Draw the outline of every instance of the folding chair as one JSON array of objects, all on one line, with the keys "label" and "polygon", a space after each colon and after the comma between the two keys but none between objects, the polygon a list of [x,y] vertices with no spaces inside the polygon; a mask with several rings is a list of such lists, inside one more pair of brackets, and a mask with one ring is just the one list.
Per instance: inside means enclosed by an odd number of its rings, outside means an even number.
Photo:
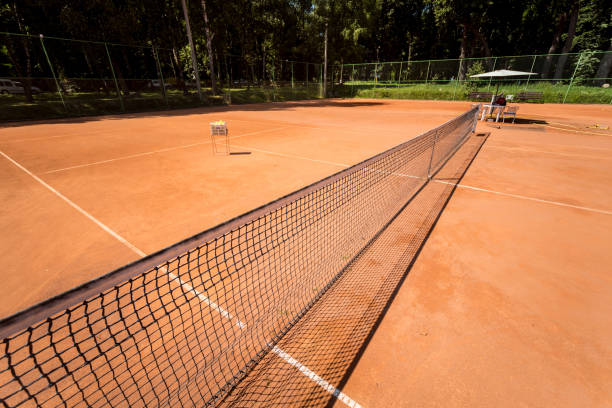
[{"label": "folding chair", "polygon": [[506,109],[503,110],[502,115],[502,120],[505,124],[505,119],[506,115],[510,115],[513,116],[513,120],[512,123],[516,122],[515,121],[517,112],[519,107],[517,106],[506,106]]}]

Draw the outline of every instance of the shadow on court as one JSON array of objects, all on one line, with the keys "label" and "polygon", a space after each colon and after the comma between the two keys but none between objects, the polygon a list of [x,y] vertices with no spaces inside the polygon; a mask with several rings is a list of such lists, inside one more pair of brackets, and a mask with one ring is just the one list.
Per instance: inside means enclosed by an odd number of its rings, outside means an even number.
[{"label": "shadow on court", "polygon": [[86,116],[44,120],[0,123],[0,128],[19,127],[40,124],[48,124],[63,123],[72,124],[93,122],[103,120],[118,120],[140,118],[151,118],[185,116],[198,115],[210,113],[237,112],[252,112],[281,111],[307,107],[318,107],[322,108],[331,107],[346,108],[376,106],[385,104],[384,102],[329,99],[321,99],[319,100],[287,101],[288,102],[272,102],[217,106],[205,106],[193,108],[140,112],[121,113],[95,116]]},{"label": "shadow on court", "polygon": [[421,191],[406,204],[390,225],[356,257],[338,280],[313,307],[277,344],[250,373],[227,397],[223,402],[229,406],[247,406],[252,404],[270,406],[333,406],[337,399],[352,407],[350,397],[341,392],[395,298],[454,191],[487,139],[487,134],[483,136],[472,136]]}]

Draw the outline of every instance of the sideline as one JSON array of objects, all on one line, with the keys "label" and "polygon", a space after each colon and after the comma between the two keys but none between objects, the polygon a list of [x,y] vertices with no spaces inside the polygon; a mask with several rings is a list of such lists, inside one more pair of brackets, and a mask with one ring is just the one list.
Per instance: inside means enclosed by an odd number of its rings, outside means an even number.
[{"label": "sideline", "polygon": [[[0,150],[0,154],[17,167],[30,176],[44,187],[53,193],[110,235],[141,257],[145,257],[147,254],[138,248],[78,205],[41,179]],[[306,376],[347,405],[354,408],[360,408],[360,405],[355,402],[309,369],[279,348],[275,346],[273,352],[290,364],[297,368]],[[227,319],[234,322],[242,330],[246,329],[246,324],[234,317],[227,311],[200,292],[174,274],[170,272],[164,267],[162,270],[167,273],[170,278],[176,282],[187,291],[194,294],[203,302]]]}]

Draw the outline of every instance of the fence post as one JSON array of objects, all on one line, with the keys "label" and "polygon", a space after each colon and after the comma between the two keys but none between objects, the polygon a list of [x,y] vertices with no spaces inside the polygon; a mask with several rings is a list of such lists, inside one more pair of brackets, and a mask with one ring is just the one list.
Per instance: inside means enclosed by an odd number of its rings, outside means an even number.
[{"label": "fence post", "polygon": [[426,85],[428,82],[428,76],[429,76],[431,60],[428,60],[428,64],[425,83]]},{"label": "fence post", "polygon": [[[533,69],[535,65],[536,57],[538,56],[534,55],[533,58],[532,64],[530,70],[530,72],[533,72]],[[531,75],[530,74],[527,78],[526,85],[525,83],[524,91],[526,91],[528,86]]]},{"label": "fence post", "polygon": [[64,108],[66,112],[68,112],[67,107],[62,94],[61,88],[58,81],[56,76],[51,62],[45,47],[43,39],[43,34],[40,34],[40,38],[41,46],[45,55],[48,64],[52,74],[55,83],[57,88],[57,91],[62,102]]},{"label": "fence post", "polygon": [[436,130],[434,134],[434,138],[432,147],[432,151],[430,157],[430,159],[428,167],[428,180],[432,179],[431,178],[431,168],[433,160],[437,138],[438,130]]},{"label": "fence post", "polygon": [[580,65],[583,55],[581,52],[577,63],[574,70],[569,84],[567,89],[563,100],[563,104],[564,104],[568,95],[570,89],[574,80],[576,72]]},{"label": "fence post", "polygon": [[403,61],[400,61],[400,67],[398,77],[398,82],[397,87],[399,88],[401,80],[402,69],[402,65]]},{"label": "fence post", "polygon": [[121,92],[119,88],[118,82],[115,74],[113,65],[109,50],[108,49],[107,43],[104,43],[105,48],[109,62],[116,89],[117,94],[120,102],[121,110],[123,112],[125,112],[125,108]]},{"label": "fence post", "polygon": [[294,75],[293,64],[293,60],[291,63],[291,86],[293,90],[294,87]]},{"label": "fence post", "polygon": [[378,87],[378,64],[377,62],[374,66],[374,76],[375,84],[375,88]]},{"label": "fence post", "polygon": [[455,79],[455,86],[453,96],[453,100],[455,100],[456,92],[459,80],[459,75],[461,71],[463,59],[460,59],[459,68],[457,76]]},{"label": "fence post", "polygon": [[162,94],[164,98],[166,106],[169,107],[166,91],[164,77],[163,79],[163,74],[161,69],[161,65],[159,61],[158,54],[157,50],[155,46],[152,46],[152,49],[153,55],[155,59],[158,72],[158,76],[159,76]]},{"label": "fence post", "polygon": [[[496,64],[497,58],[498,57],[494,57],[494,63],[492,71],[495,71]],[[491,84],[492,78],[493,77],[489,77],[489,82],[487,88],[488,91],[489,89]]]},{"label": "fence post", "polygon": [[319,89],[320,97],[324,98],[325,96],[323,90],[324,89],[323,84],[323,70],[321,66],[320,69],[320,80]]}]

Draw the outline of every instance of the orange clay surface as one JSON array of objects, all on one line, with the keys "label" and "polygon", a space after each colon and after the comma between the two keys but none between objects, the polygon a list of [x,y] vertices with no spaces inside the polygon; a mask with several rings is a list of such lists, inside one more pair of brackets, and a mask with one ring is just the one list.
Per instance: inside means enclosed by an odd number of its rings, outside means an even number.
[{"label": "orange clay surface", "polygon": [[[517,124],[479,123],[478,131],[492,133],[455,192],[394,301],[341,391],[363,406],[612,406],[612,274],[612,105],[520,105]],[[0,262],[2,269],[0,292],[0,317],[4,317],[139,258],[137,251],[153,252],[385,150],[468,110],[469,102],[363,100],[328,100],[320,102],[283,103],[90,118],[42,123],[16,124],[0,128]],[[207,123],[220,119],[228,121],[231,150],[249,155],[213,155]],[[132,250],[83,214],[90,215],[131,244]],[[59,194],[42,186],[41,180]]]}]

